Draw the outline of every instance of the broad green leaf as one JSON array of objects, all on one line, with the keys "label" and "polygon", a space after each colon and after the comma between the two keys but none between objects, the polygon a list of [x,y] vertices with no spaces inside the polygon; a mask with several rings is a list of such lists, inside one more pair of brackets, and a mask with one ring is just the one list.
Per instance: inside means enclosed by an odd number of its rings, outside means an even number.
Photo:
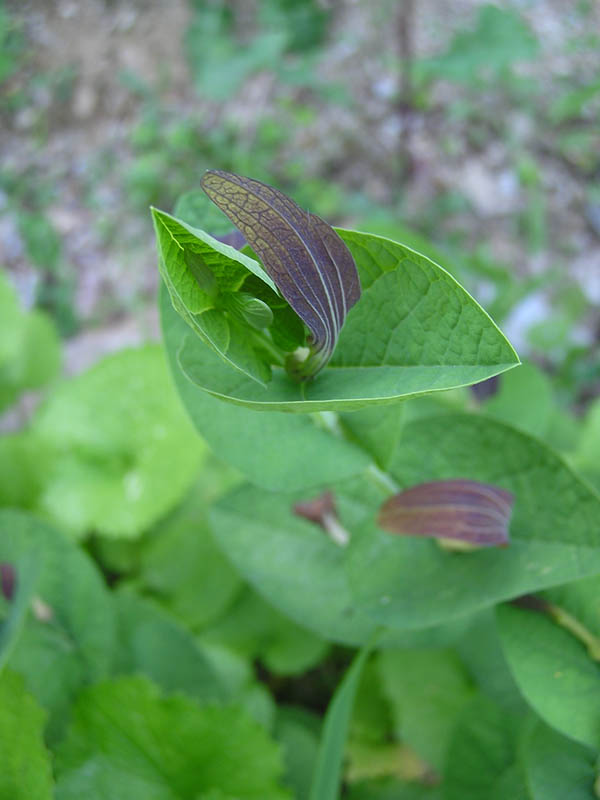
[{"label": "broad green leaf", "polygon": [[37,554],[30,552],[24,552],[14,563],[4,562],[8,568],[12,570],[15,584],[13,596],[7,600],[9,606],[8,612],[2,621],[0,627],[0,673],[6,664],[15,648],[16,644],[25,624],[28,611],[38,580],[40,564]]},{"label": "broad green leaf", "polygon": [[[498,791],[499,786],[505,786],[506,774],[511,770],[516,759],[519,729],[522,724],[521,718],[510,715],[482,695],[474,698],[463,710],[450,738],[444,777],[444,800],[487,800],[492,797],[498,800],[508,800],[508,796]],[[509,774],[508,778],[513,785],[514,774]]]},{"label": "broad green leaf", "polygon": [[352,644],[365,642],[376,628],[372,620],[360,613],[353,603],[344,567],[345,553],[318,526],[292,514],[291,509],[295,498],[289,495],[273,494],[246,485],[230,493],[213,507],[210,517],[216,539],[241,574],[278,609],[299,623],[329,639]]},{"label": "broad green leaf", "polygon": [[250,589],[246,589],[239,596],[234,604],[222,618],[202,633],[202,640],[210,643],[215,642],[230,647],[251,659],[259,659],[270,670],[278,675],[291,675],[300,674],[317,665],[324,657],[328,649],[325,641],[281,614]]},{"label": "broad green leaf", "polygon": [[252,721],[238,708],[210,706],[200,707],[193,701],[180,695],[162,696],[154,685],[142,677],[130,677],[99,684],[82,692],[74,709],[72,725],[56,756],[57,800],[104,800],[108,795],[113,800],[173,800],[192,800],[216,792],[244,800],[289,800],[289,795],[279,785],[282,766],[278,748],[258,725]]},{"label": "broad green leaf", "polygon": [[397,738],[410,746],[439,773],[443,770],[447,751],[458,716],[473,695],[473,688],[464,668],[454,653],[449,650],[431,649],[427,650],[383,651],[378,655],[378,665],[385,693],[391,703]]},{"label": "broad green leaf", "polygon": [[153,597],[191,629],[198,630],[220,616],[230,605],[241,587],[241,580],[214,540],[207,519],[210,500],[222,493],[224,488],[236,482],[236,478],[213,459],[209,459],[202,469],[199,479],[182,503],[167,518],[162,521],[142,540],[136,586]]},{"label": "broad green leaf", "polygon": [[310,800],[338,800],[340,787],[343,755],[356,692],[364,665],[373,647],[374,639],[359,651],[336,691],[328,707],[325,717],[309,796]]},{"label": "broad green leaf", "polygon": [[502,642],[507,661],[521,691],[529,703],[546,722],[564,734],[595,749],[600,748],[600,664],[592,659],[581,641],[543,613],[506,606],[501,606],[497,612]]},{"label": "broad green leaf", "polygon": [[458,477],[491,483],[512,492],[515,498],[508,546],[460,554],[443,551],[435,541],[392,536],[369,523],[353,528],[346,561],[355,605],[382,625],[407,629],[435,625],[522,594],[600,573],[600,499],[559,457],[536,440],[501,423],[470,415],[446,415],[414,421],[404,427],[400,447],[388,470],[401,489],[429,480],[444,480]]},{"label": "broad green leaf", "polygon": [[83,535],[93,530],[108,536],[135,537],[152,524],[178,501],[191,484],[205,451],[182,410],[170,382],[163,354],[158,346],[151,345],[122,352],[104,359],[88,371],[66,382],[55,391],[38,413],[33,424],[33,432],[53,454],[39,502],[40,510],[75,535]]},{"label": "broad green leaf", "polygon": [[[295,515],[291,510],[296,501],[312,499],[315,490],[293,494],[271,493],[249,486],[243,486],[223,498],[211,509],[210,520],[218,543],[241,574],[273,605],[296,622],[329,640],[349,644],[363,644],[378,626],[378,622],[364,612],[353,596],[348,579],[346,550],[333,542],[319,526]],[[375,512],[385,495],[376,487],[372,487],[363,479],[356,479],[335,487],[335,499],[344,527],[354,532]],[[445,627],[399,633],[391,631],[385,643],[401,646],[426,646],[447,643],[463,633],[467,619]],[[396,619],[392,627],[401,627]]]},{"label": "broad green leaf", "polygon": [[114,674],[141,673],[150,678],[166,692],[181,691],[202,701],[223,699],[224,689],[211,663],[191,634],[153,603],[138,596],[131,590],[120,590],[115,596],[117,623],[117,643],[113,668]]},{"label": "broad green leaf", "polygon": [[46,714],[31,695],[26,692],[22,677],[8,670],[0,674],[0,751],[2,759],[2,768],[0,772],[0,799],[7,800],[50,800],[54,797],[50,755],[44,744],[43,735]]},{"label": "broad green leaf", "polygon": [[59,736],[63,728],[71,702],[81,686],[107,675],[111,665],[115,634],[113,604],[93,561],[62,534],[31,516],[15,511],[1,511],[0,516],[0,561],[17,564],[23,558],[34,558],[40,567],[32,608],[9,661],[8,666],[24,676],[27,688],[50,713],[47,735],[51,741]]},{"label": "broad green leaf", "polygon": [[349,312],[333,356],[327,367],[312,381],[296,384],[281,368],[274,368],[269,386],[262,387],[229,366],[197,337],[187,336],[179,353],[179,364],[192,382],[219,398],[260,410],[284,410],[302,412],[328,410],[347,411],[373,404],[383,404],[421,394],[469,385],[510,369],[519,363],[514,350],[486,313],[446,271],[425,257],[400,244],[370,234],[340,230],[340,234],[356,260],[363,291],[361,299]]},{"label": "broad green leaf", "polygon": [[531,800],[597,800],[597,794],[594,790],[596,771],[597,752],[562,736],[539,721],[527,736],[522,749],[522,759],[527,776]]},{"label": "broad green leaf", "polygon": [[188,381],[179,368],[176,355],[187,332],[187,327],[173,309],[163,287],[160,300],[162,324],[168,358],[177,389],[193,423],[219,457],[238,469],[255,483],[268,489],[292,491],[300,487],[314,486],[343,479],[364,472],[371,460],[359,447],[343,440],[316,425],[309,416],[274,413],[267,417],[255,411],[220,402]]}]

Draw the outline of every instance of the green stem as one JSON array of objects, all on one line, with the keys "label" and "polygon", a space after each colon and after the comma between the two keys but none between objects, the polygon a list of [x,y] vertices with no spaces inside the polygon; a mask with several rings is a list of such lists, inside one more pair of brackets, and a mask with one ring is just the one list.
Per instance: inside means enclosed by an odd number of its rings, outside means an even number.
[{"label": "green stem", "polygon": [[600,661],[600,638],[596,636],[590,631],[578,620],[563,608],[548,603],[547,610],[556,622],[581,641],[586,647],[591,658],[596,661]]}]

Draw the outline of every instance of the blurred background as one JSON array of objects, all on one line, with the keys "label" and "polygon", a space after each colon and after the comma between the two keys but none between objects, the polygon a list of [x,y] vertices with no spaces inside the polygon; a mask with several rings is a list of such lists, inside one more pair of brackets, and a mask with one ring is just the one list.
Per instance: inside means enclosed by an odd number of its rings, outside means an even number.
[{"label": "blurred background", "polygon": [[[532,359],[554,376],[555,389],[575,411],[583,411],[600,386],[600,6],[591,0],[513,0],[494,5],[476,0],[97,0],[5,1],[0,6],[0,262],[23,307],[47,311],[62,339],[63,371],[76,374],[106,353],[159,335],[154,301],[158,275],[148,206],[152,204],[171,212],[181,194],[197,189],[204,168],[223,168],[271,182],[331,222],[391,236],[428,254],[455,274],[505,329],[522,357]],[[53,370],[38,363],[41,378]],[[14,414],[2,426],[14,427]]]}]

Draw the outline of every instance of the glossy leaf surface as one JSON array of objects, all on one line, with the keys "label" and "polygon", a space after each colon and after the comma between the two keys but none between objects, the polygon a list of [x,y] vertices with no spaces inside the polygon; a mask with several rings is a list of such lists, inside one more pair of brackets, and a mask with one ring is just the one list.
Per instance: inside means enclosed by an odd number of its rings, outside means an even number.
[{"label": "glossy leaf surface", "polygon": [[327,367],[312,381],[297,384],[282,369],[274,367],[271,382],[265,387],[233,370],[197,337],[188,336],[179,353],[179,363],[190,380],[217,397],[260,410],[317,411],[324,410],[347,411],[375,404],[384,404],[422,394],[471,384],[507,370],[519,363],[514,350],[486,313],[448,273],[425,257],[396,242],[369,234],[339,230],[340,234],[354,256],[362,285],[361,299],[350,311],[340,335],[337,347]]}]

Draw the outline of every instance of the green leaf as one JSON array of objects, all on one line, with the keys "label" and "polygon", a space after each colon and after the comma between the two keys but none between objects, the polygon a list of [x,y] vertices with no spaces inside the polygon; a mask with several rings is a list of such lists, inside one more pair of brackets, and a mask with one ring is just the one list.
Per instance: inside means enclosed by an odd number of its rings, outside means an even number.
[{"label": "green leaf", "polygon": [[340,421],[343,429],[351,440],[355,442],[372,456],[377,466],[385,470],[388,466],[397,446],[400,442],[405,409],[410,400],[405,403],[398,403],[383,407],[368,407],[361,410],[340,415]]},{"label": "green leaf", "polygon": [[597,758],[596,752],[578,743],[564,737],[542,723],[537,722],[529,734],[521,751],[532,800],[597,800],[597,793],[593,790],[596,774],[595,766]]},{"label": "green leaf", "polygon": [[274,413],[267,418],[258,412],[221,402],[200,389],[185,378],[178,365],[176,355],[187,332],[187,327],[173,309],[163,288],[160,300],[162,324],[167,353],[176,387],[195,426],[219,457],[238,469],[255,483],[268,489],[293,491],[297,488],[324,484],[362,473],[368,466],[371,460],[359,447],[343,440],[316,425],[309,416]]},{"label": "green leaf", "polygon": [[375,624],[354,607],[344,567],[344,551],[329,538],[321,528],[292,514],[291,510],[295,497],[264,492],[246,485],[231,493],[213,507],[210,517],[216,539],[236,567],[252,585],[283,613],[326,638],[353,644],[365,642],[375,629]]},{"label": "green leaf", "polygon": [[529,703],[546,722],[566,735],[593,748],[598,748],[600,741],[600,665],[591,659],[583,644],[543,613],[506,606],[497,609],[499,627],[506,658],[519,688]]},{"label": "green leaf", "polygon": [[598,457],[600,450],[600,400],[596,400],[590,407],[585,418],[578,448],[573,457],[574,464],[579,469],[595,483],[593,484],[600,489],[600,461]]},{"label": "green leaf", "polygon": [[25,429],[17,433],[0,437],[0,506],[25,509],[33,509],[36,505],[51,463],[51,454],[39,439]]},{"label": "green leaf", "polygon": [[2,768],[0,772],[0,798],[6,800],[52,800],[53,796],[52,768],[49,754],[44,745],[43,732],[46,715],[31,695],[26,692],[21,677],[10,671],[4,671],[0,676],[0,751],[2,755]]},{"label": "green leaf", "polygon": [[[210,520],[218,543],[241,574],[273,605],[296,622],[329,640],[349,644],[364,644],[378,626],[377,621],[365,613],[352,594],[348,578],[346,549],[333,542],[321,527],[292,513],[292,506],[300,500],[312,499],[306,492],[293,494],[271,493],[249,486],[242,486],[224,497],[211,509]],[[384,496],[379,489],[371,487],[364,479],[356,479],[335,487],[335,500],[344,526],[354,534],[374,513]],[[398,633],[392,630],[385,642],[399,646],[423,646],[448,642],[464,631],[465,622],[461,619],[457,624],[442,628]]]},{"label": "green leaf", "polygon": [[455,644],[456,651],[478,688],[497,704],[514,713],[522,713],[528,708],[520,692],[505,659],[497,626],[495,608],[492,607],[476,614],[472,617],[464,635]]},{"label": "green leaf", "polygon": [[93,530],[108,536],[136,537],[172,507],[190,486],[206,449],[193,431],[180,406],[170,382],[163,354],[158,346],[150,345],[137,349],[127,350],[106,358],[84,373],[60,386],[38,413],[33,424],[33,431],[44,447],[53,450],[52,462],[48,469],[38,507],[48,516],[75,535],[83,535]]},{"label": "green leaf", "polygon": [[289,795],[278,785],[282,767],[278,749],[261,728],[237,708],[209,706],[201,707],[191,700],[179,695],[163,697],[149,681],[139,676],[101,683],[82,692],[74,709],[72,726],[56,757],[57,800],[102,800],[108,796],[113,800],[174,800],[194,800],[200,796],[230,796],[245,800],[289,800]]},{"label": "green leaf", "polygon": [[320,722],[318,717],[303,709],[289,706],[280,706],[277,715],[274,734],[277,740],[282,744],[285,769],[285,783],[291,787],[297,800],[309,800],[311,778],[318,751]]},{"label": "green leaf", "polygon": [[408,629],[439,624],[516,596],[600,572],[600,549],[597,536],[600,517],[600,499],[559,457],[536,440],[493,420],[471,415],[447,415],[417,420],[404,427],[401,444],[388,470],[402,489],[429,480],[463,478],[492,483],[513,493],[515,500],[508,547],[460,554],[443,551],[436,542],[390,535],[369,524],[354,526],[346,560],[355,605],[375,621],[393,628]]},{"label": "green leaf", "polygon": [[239,291],[248,276],[255,275],[275,291],[274,284],[257,262],[228,245],[222,243],[203,231],[195,228],[163,212],[152,209],[159,254],[159,268],[170,295],[173,306],[191,328],[212,354],[218,354],[218,360],[228,365],[239,378],[241,371],[253,382],[266,385],[270,377],[269,364],[257,349],[255,342],[235,314],[227,313],[229,307],[220,305],[220,295]]},{"label": "green leaf", "polygon": [[240,594],[232,608],[210,628],[203,632],[202,640],[210,643],[215,642],[232,648],[251,659],[259,659],[270,670],[278,675],[296,675],[316,666],[324,657],[328,649],[326,642],[281,614],[249,589]]},{"label": "green leaf", "polygon": [[38,580],[40,565],[37,555],[31,552],[25,552],[13,563],[4,562],[13,572],[16,589],[13,595],[9,600],[10,605],[8,614],[2,621],[0,628],[0,673],[6,664],[14,650],[25,623],[27,614]]},{"label": "green leaf", "polygon": [[428,650],[382,651],[378,656],[378,664],[384,690],[391,703],[397,738],[409,745],[429,764],[438,772],[442,771],[455,724],[460,712],[473,695],[471,683],[460,661],[451,650]]},{"label": "green leaf", "polygon": [[207,520],[209,502],[214,494],[219,495],[226,486],[235,482],[235,478],[211,458],[190,493],[171,515],[160,523],[142,540],[139,569],[136,586],[151,595],[189,628],[198,630],[218,618],[232,603],[241,586],[241,580],[215,542]]},{"label": "green leaf", "polygon": [[115,636],[114,615],[111,599],[93,562],[64,536],[49,526],[26,514],[14,511],[1,511],[0,516],[0,561],[17,564],[24,558],[34,559],[40,567],[33,606],[9,661],[9,667],[23,675],[27,688],[50,713],[47,735],[49,740],[58,738],[64,726],[71,702],[81,686],[106,676],[110,669]]},{"label": "green leaf", "polygon": [[[495,705],[482,695],[475,698],[465,708],[451,736],[444,775],[444,800],[486,800],[493,797],[502,800],[515,795],[503,795],[497,790],[504,785],[507,771],[510,771],[517,755],[517,740],[521,719],[508,714],[505,710]],[[511,785],[515,777],[509,774]]]},{"label": "green leaf", "polygon": [[120,590],[115,596],[117,619],[117,644],[113,669],[115,674],[141,673],[153,680],[166,692],[181,691],[199,700],[218,700],[224,698],[224,689],[212,666],[191,634],[153,603],[138,596],[131,590]]},{"label": "green leaf", "polygon": [[358,687],[363,667],[374,645],[374,639],[359,651],[336,691],[328,707],[323,724],[321,739],[311,786],[310,800],[338,800],[341,779],[342,762],[355,695]]},{"label": "green leaf", "polygon": [[373,404],[383,404],[421,394],[469,385],[510,369],[519,363],[514,350],[486,313],[446,271],[425,257],[400,244],[370,234],[339,230],[356,261],[363,290],[361,299],[349,312],[331,361],[315,380],[299,384],[292,381],[283,369],[275,368],[268,387],[261,387],[253,380],[242,377],[195,336],[186,338],[179,354],[179,363],[190,380],[217,397],[258,410],[319,411],[326,410],[347,411]]},{"label": "green leaf", "polygon": [[554,408],[552,389],[549,378],[532,364],[524,363],[520,367],[505,374],[500,379],[500,391],[484,403],[482,408],[487,414],[529,433],[543,438],[547,432]]}]

